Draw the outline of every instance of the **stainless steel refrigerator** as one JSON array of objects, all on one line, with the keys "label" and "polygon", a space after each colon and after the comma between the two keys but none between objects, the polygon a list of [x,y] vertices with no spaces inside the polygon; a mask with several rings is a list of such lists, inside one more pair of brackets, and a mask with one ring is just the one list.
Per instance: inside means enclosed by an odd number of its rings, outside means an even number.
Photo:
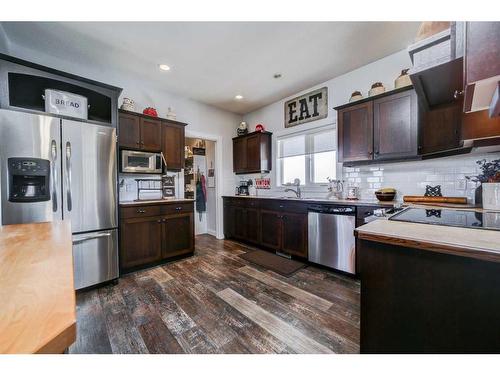
[{"label": "stainless steel refrigerator", "polygon": [[75,289],[80,289],[118,278],[117,181],[116,131],[113,127],[96,125],[90,123],[8,110],[0,110],[0,162],[1,220],[3,225],[9,224],[28,223],[62,220],[70,220],[73,236],[73,252]]}]

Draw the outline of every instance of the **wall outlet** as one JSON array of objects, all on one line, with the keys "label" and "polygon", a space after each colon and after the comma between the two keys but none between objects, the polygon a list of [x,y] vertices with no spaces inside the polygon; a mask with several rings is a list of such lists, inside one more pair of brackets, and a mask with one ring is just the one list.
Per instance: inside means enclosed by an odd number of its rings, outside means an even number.
[{"label": "wall outlet", "polygon": [[456,190],[466,190],[467,188],[467,180],[465,179],[459,179],[458,181],[457,179],[455,186]]}]

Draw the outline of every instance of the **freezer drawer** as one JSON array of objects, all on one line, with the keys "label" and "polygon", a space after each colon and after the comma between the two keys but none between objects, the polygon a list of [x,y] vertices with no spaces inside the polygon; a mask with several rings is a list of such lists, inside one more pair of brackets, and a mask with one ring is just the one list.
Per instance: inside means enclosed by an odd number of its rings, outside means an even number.
[{"label": "freezer drawer", "polygon": [[76,290],[114,279],[118,278],[119,274],[118,261],[118,240],[117,229],[111,230],[74,235],[73,236],[74,281]]}]

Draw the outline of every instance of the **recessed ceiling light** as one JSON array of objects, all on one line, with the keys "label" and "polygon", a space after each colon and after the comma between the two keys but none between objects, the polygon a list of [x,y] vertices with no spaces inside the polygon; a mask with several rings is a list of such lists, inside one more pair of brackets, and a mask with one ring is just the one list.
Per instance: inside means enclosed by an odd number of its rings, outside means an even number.
[{"label": "recessed ceiling light", "polygon": [[165,71],[169,71],[170,69],[170,67],[168,65],[164,64],[159,64],[159,69]]},{"label": "recessed ceiling light", "polygon": [[236,95],[235,98],[237,100],[242,100],[243,98],[243,96],[241,95]]}]

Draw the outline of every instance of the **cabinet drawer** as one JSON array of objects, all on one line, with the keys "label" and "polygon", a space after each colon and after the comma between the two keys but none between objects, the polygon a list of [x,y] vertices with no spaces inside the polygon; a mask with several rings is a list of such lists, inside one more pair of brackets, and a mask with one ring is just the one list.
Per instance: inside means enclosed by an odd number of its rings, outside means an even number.
[{"label": "cabinet drawer", "polygon": [[157,206],[141,206],[127,207],[123,207],[120,209],[121,217],[122,219],[139,217],[156,216],[161,214],[161,210],[159,205]]},{"label": "cabinet drawer", "polygon": [[166,204],[161,207],[161,214],[166,215],[176,214],[188,212],[193,212],[193,203],[177,203],[175,204]]},{"label": "cabinet drawer", "polygon": [[307,202],[295,202],[279,200],[270,200],[265,202],[266,209],[281,212],[305,213],[307,213]]}]

